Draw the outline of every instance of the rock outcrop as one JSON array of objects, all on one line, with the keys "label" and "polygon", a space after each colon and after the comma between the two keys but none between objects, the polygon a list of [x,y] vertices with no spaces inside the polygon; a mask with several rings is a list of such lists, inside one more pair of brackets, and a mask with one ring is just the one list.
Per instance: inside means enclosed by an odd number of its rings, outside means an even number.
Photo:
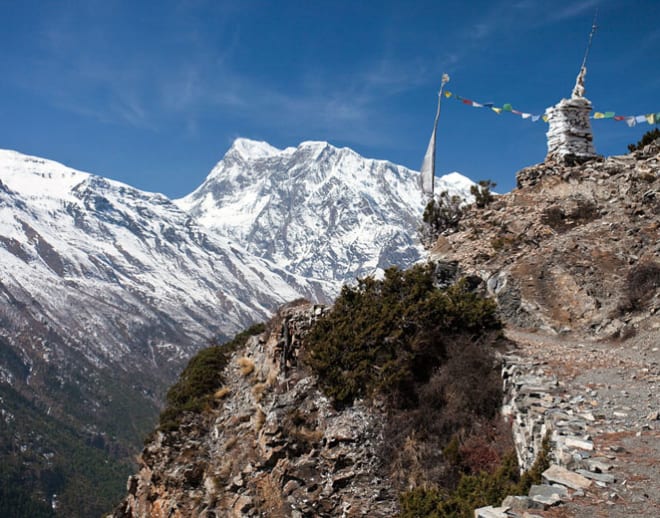
[{"label": "rock outcrop", "polygon": [[140,472],[128,480],[127,496],[114,513],[115,518],[154,518],[270,516],[287,517],[320,516],[355,516],[388,517],[396,514],[398,494],[378,478],[378,446],[384,420],[377,410],[358,402],[352,408],[336,411],[320,391],[313,377],[299,368],[297,356],[301,333],[325,310],[322,306],[303,305],[283,309],[271,325],[271,332],[250,339],[244,348],[234,354],[226,374],[226,386],[215,393],[217,407],[202,414],[189,414],[177,431],[165,433],[156,432],[139,459]]},{"label": "rock outcrop", "polygon": [[625,334],[660,309],[660,300],[652,282],[642,300],[636,300],[636,280],[660,267],[660,143],[656,142],[633,154],[592,161],[585,164],[569,166],[551,160],[518,172],[518,188],[508,194],[500,196],[485,209],[472,208],[466,212],[456,233],[441,237],[430,252],[433,259],[458,261],[464,273],[478,275],[487,283],[489,291],[497,300],[506,321],[511,325],[557,333],[582,330],[599,337]]}]

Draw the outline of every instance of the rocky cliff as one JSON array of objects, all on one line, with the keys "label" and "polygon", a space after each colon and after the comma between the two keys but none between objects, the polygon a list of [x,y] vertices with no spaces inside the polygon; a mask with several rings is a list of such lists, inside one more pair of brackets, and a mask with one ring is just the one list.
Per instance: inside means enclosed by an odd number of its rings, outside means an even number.
[{"label": "rocky cliff", "polygon": [[366,516],[383,517],[392,516],[396,510],[397,494],[379,480],[377,451],[384,420],[377,410],[360,403],[344,411],[336,411],[319,389],[315,378],[297,365],[296,357],[302,334],[324,311],[323,307],[303,303],[299,306],[284,308],[270,324],[270,332],[251,337],[244,346],[232,355],[226,370],[225,386],[215,392],[216,404],[214,410],[198,414],[188,414],[177,430],[166,433],[157,431],[139,458],[140,472],[128,480],[126,498],[114,513],[114,517],[177,518],[203,516]]}]

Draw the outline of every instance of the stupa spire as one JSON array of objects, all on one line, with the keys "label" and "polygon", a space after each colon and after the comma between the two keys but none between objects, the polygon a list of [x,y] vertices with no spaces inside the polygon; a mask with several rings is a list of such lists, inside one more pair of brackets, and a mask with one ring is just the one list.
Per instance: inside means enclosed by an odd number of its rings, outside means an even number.
[{"label": "stupa spire", "polygon": [[597,9],[596,11],[590,33],[588,42],[583,60],[577,77],[575,86],[572,93],[572,98],[580,98],[584,97],[585,91],[585,81],[587,70],[586,65],[593,38],[598,27],[596,23],[597,17]]},{"label": "stupa spire", "polygon": [[570,99],[563,99],[554,106],[547,109],[546,114],[549,126],[548,132],[546,133],[548,150],[546,160],[554,160],[566,163],[579,163],[597,157],[593,144],[593,137],[590,123],[591,103],[585,96],[586,63],[596,29],[596,16],[594,18],[587,47]]}]

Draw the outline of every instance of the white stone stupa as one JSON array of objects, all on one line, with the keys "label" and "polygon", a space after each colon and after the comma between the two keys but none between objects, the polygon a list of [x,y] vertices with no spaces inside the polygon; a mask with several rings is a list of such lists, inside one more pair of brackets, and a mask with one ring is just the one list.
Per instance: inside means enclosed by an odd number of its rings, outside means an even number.
[{"label": "white stone stupa", "polygon": [[590,122],[590,114],[592,110],[592,103],[584,97],[585,89],[584,82],[586,74],[586,66],[583,65],[578,76],[570,99],[563,99],[554,106],[547,109],[545,113],[548,120],[549,128],[546,134],[548,150],[546,161],[551,160],[569,164],[582,163],[597,157],[593,144],[593,137]]}]

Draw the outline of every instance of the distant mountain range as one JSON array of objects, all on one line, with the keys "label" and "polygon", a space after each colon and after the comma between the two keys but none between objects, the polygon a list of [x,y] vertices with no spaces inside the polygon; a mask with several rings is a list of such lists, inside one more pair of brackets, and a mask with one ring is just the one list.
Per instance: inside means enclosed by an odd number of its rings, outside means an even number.
[{"label": "distant mountain range", "polygon": [[[238,139],[197,190],[176,202],[159,194],[143,192],[124,184],[81,172],[47,160],[0,149],[0,415],[7,425],[0,434],[0,451],[30,451],[36,456],[29,464],[22,460],[14,467],[17,480],[34,477],[34,484],[18,496],[72,517],[74,496],[70,480],[74,473],[72,455],[92,459],[91,447],[115,459],[127,459],[153,422],[164,391],[186,360],[212,337],[226,338],[253,322],[263,320],[280,304],[300,297],[329,302],[344,283],[393,265],[407,266],[423,257],[415,233],[424,204],[414,171],[383,161],[365,159],[349,149],[339,149],[323,142],[308,142],[280,151],[265,143]],[[455,173],[438,181],[453,193],[469,197],[470,180]],[[99,496],[77,510],[78,515],[90,515],[108,503]],[[43,471],[57,466],[57,483],[44,483]],[[109,477],[104,467],[97,464],[88,482]],[[55,426],[65,435],[52,440]],[[125,479],[118,478],[118,495]]]},{"label": "distant mountain range", "polygon": [[[357,277],[376,273],[391,265],[410,265],[424,256],[416,232],[425,203],[418,184],[418,172],[381,160],[365,159],[349,148],[336,148],[325,142],[304,142],[296,148],[277,149],[264,142],[238,139],[197,190],[174,202],[185,211],[200,225],[244,246],[255,255],[269,260],[283,269],[307,278],[333,282],[336,287]],[[469,191],[473,182],[457,172],[438,179],[438,191],[447,190],[466,199],[472,198]]]}]

